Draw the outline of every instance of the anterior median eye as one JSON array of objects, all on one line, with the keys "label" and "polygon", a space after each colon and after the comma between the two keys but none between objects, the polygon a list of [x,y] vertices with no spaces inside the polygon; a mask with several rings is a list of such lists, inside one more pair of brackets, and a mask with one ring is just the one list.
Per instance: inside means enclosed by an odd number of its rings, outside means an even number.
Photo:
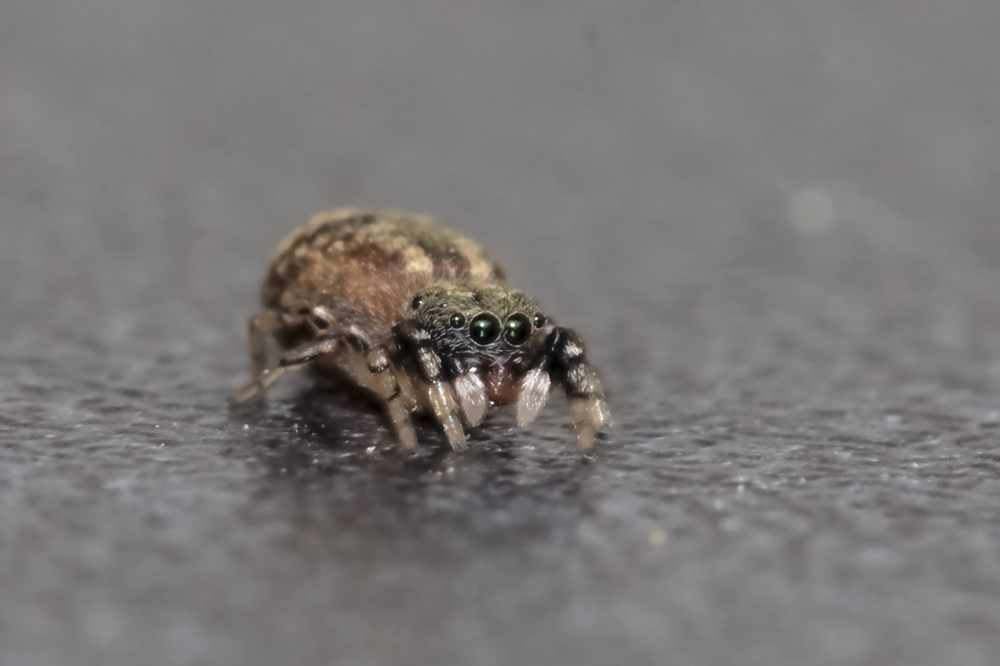
[{"label": "anterior median eye", "polygon": [[519,313],[510,316],[505,325],[504,338],[510,345],[520,345],[527,341],[531,335],[532,326],[527,316]]},{"label": "anterior median eye", "polygon": [[499,338],[501,331],[501,325],[499,319],[495,316],[489,313],[485,313],[477,316],[471,321],[469,331],[470,337],[474,343],[484,346],[492,344]]}]

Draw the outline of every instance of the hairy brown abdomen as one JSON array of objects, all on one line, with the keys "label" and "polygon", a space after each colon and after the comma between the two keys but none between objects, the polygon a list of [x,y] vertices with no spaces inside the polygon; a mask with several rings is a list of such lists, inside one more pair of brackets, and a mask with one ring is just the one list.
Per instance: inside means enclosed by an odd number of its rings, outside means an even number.
[{"label": "hairy brown abdomen", "polygon": [[[283,240],[270,267],[263,289],[263,306],[290,315],[304,314],[317,306],[324,306],[333,318],[335,327],[346,329],[353,326],[373,342],[384,341],[414,293],[438,281],[458,281],[478,283],[499,283],[505,276],[499,265],[473,241],[438,225],[427,217],[386,209],[343,209],[316,216]],[[293,331],[287,331],[281,341],[292,345]]]}]

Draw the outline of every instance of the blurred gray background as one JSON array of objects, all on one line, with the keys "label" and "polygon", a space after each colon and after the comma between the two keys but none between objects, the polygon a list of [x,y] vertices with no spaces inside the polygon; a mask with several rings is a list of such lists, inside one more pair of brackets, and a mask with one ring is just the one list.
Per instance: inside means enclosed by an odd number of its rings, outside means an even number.
[{"label": "blurred gray background", "polygon": [[[994,0],[646,0],[332,1],[1,0],[0,25],[0,664],[7,665],[385,664],[986,665],[1000,661],[1000,5]],[[421,426],[419,454],[400,454],[377,408],[334,387],[289,380],[268,404],[231,408],[227,394],[246,379],[245,328],[268,257],[279,238],[317,211],[355,203],[421,210],[482,241],[553,315],[582,333],[612,388],[613,427],[591,457],[576,453],[564,404],[554,399],[534,427],[522,432],[502,413],[475,432],[470,450],[453,455],[431,423]]]}]

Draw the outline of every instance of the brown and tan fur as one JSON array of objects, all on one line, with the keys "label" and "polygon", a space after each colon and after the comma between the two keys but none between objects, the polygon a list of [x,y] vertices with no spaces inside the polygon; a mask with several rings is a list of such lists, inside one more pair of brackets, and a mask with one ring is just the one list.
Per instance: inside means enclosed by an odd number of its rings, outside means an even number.
[{"label": "brown and tan fur", "polygon": [[[432,409],[453,447],[465,442],[464,424],[477,425],[489,405],[517,404],[518,424],[529,424],[545,402],[552,380],[567,390],[581,448],[590,448],[597,430],[609,420],[600,381],[594,368],[586,361],[581,341],[573,331],[552,324],[528,295],[507,285],[505,272],[477,243],[420,215],[387,209],[347,208],[315,216],[281,241],[263,282],[262,309],[249,321],[250,353],[255,380],[237,392],[236,399],[241,402],[262,392],[285,372],[315,361],[319,367],[339,369],[383,400],[400,439],[406,448],[416,447],[416,437],[408,417],[415,409]],[[266,335],[272,333],[286,351],[278,367],[266,370]]]},{"label": "brown and tan fur", "polygon": [[354,325],[370,342],[385,340],[410,297],[419,291],[441,281],[499,284],[505,281],[505,273],[498,263],[474,241],[435,223],[431,218],[395,210],[350,208],[319,214],[287,236],[280,244],[268,270],[262,297],[264,307],[279,312],[288,326],[277,333],[287,349],[302,340],[301,316],[318,305],[326,307],[335,320],[334,327],[347,328]]}]

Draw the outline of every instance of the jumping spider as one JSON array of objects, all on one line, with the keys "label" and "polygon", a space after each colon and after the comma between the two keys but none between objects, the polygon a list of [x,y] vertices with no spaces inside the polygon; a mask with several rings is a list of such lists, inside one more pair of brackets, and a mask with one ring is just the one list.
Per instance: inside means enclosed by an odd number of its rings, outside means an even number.
[{"label": "jumping spider", "polygon": [[[417,446],[410,413],[427,407],[433,411],[452,447],[460,447],[465,441],[464,422],[472,427],[480,422],[488,405],[514,405],[519,426],[530,424],[545,403],[552,383],[561,386],[568,396],[580,448],[590,449],[597,431],[609,418],[598,373],[587,360],[581,340],[574,331],[553,324],[529,295],[507,286],[504,272],[494,259],[471,240],[440,226],[429,218],[400,211],[376,209],[342,209],[316,216],[281,241],[263,285],[263,309],[249,320],[249,347],[254,380],[235,393],[240,403],[262,392],[282,374],[310,363],[339,370],[383,400],[401,444],[409,450]],[[273,334],[286,351],[275,369],[266,370],[266,334]]]}]

